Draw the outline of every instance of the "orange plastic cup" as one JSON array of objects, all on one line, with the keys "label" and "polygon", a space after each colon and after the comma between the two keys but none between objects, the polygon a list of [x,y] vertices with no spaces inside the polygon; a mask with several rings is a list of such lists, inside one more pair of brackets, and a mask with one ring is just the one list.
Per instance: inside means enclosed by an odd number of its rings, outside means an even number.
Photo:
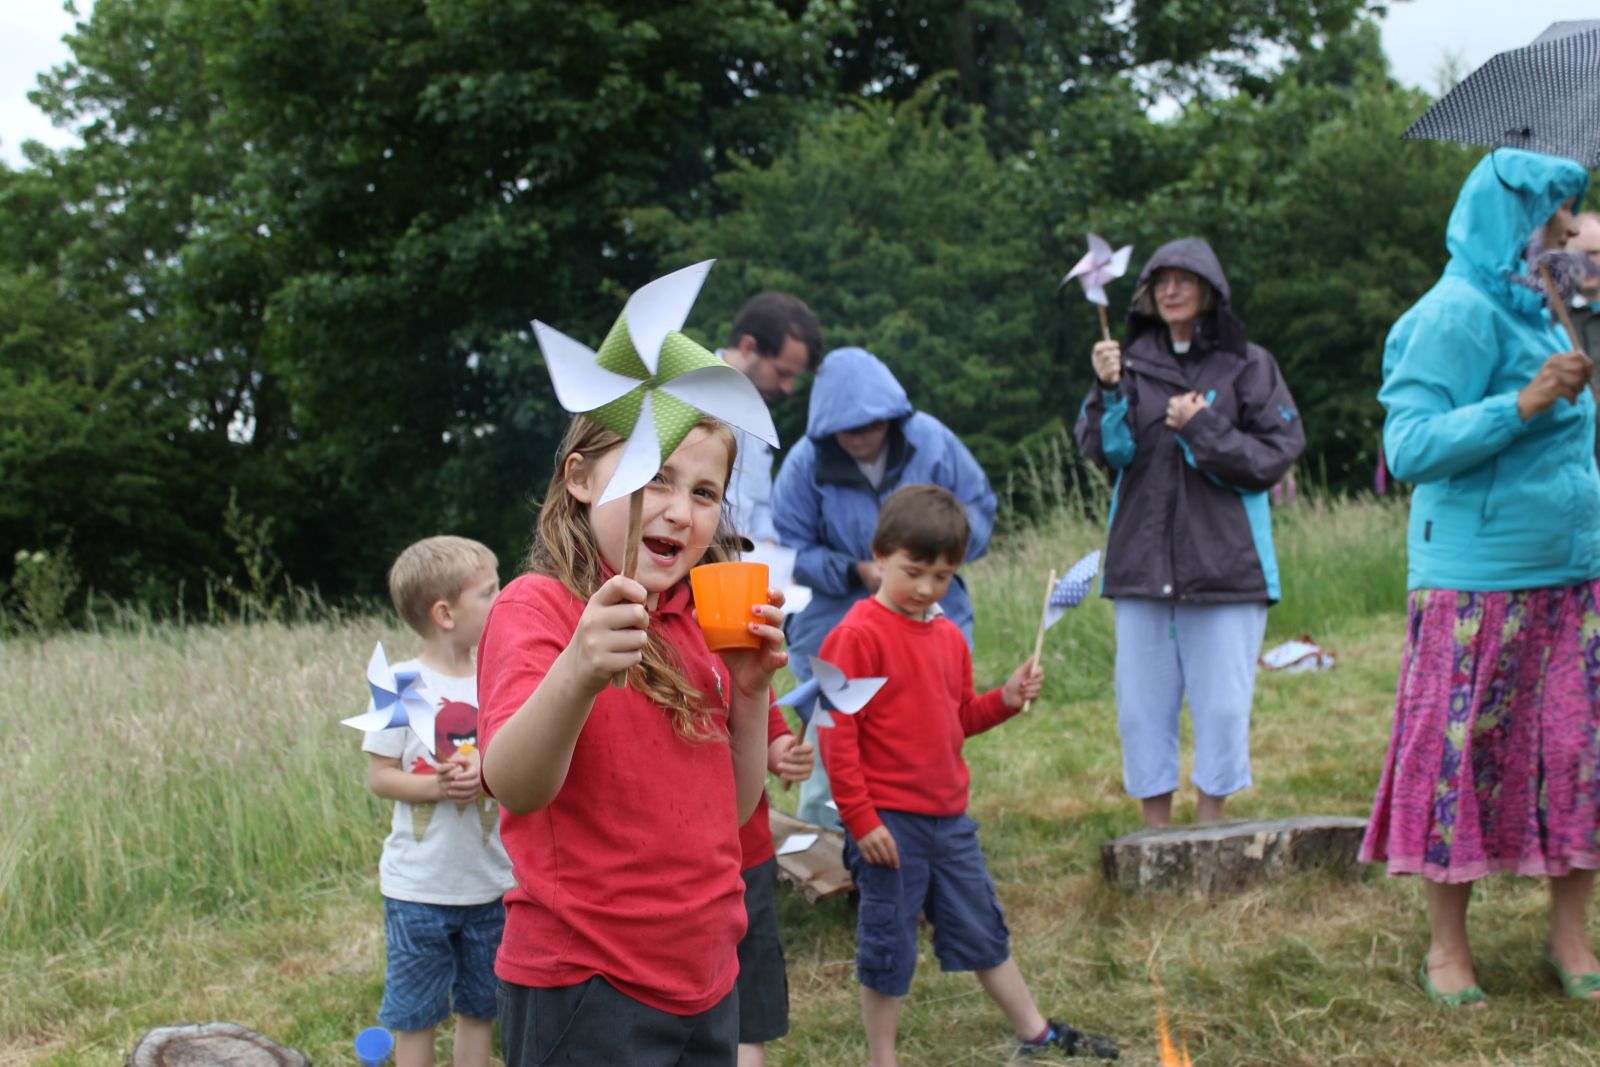
[{"label": "orange plastic cup", "polygon": [[760,639],[748,630],[749,623],[758,621],[752,613],[753,606],[768,603],[769,570],[766,564],[740,561],[705,564],[692,568],[689,575],[699,624],[711,649],[717,651],[731,649],[760,647]]}]

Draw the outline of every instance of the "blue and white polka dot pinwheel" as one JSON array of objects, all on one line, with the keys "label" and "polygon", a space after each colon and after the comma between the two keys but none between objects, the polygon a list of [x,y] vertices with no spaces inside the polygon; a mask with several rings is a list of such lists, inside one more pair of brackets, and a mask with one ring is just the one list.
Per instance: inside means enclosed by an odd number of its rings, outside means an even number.
[{"label": "blue and white polka dot pinwheel", "polygon": [[1045,628],[1052,626],[1070,609],[1076,607],[1087,597],[1099,568],[1101,557],[1101,550],[1094,550],[1073,565],[1056,584],[1049,595],[1044,615]]}]

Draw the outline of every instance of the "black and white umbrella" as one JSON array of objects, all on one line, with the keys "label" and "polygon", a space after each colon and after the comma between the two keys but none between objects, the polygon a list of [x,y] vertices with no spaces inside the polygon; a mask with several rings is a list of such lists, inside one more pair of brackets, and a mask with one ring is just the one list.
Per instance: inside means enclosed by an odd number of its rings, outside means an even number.
[{"label": "black and white umbrella", "polygon": [[1588,169],[1600,168],[1600,20],[1556,22],[1531,44],[1497,54],[1449,90],[1404,133],[1405,137],[1498,147],[1522,148],[1573,159]]}]

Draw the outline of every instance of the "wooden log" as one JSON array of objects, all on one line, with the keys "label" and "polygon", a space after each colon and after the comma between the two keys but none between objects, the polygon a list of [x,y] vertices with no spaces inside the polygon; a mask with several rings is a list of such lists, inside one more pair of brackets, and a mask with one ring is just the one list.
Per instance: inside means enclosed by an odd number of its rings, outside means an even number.
[{"label": "wooden log", "polygon": [[127,1067],[310,1067],[311,1061],[304,1052],[282,1046],[260,1034],[228,1021],[171,1025],[152,1029],[139,1038],[127,1059]]},{"label": "wooden log", "polygon": [[1333,816],[1304,816],[1272,820],[1238,820],[1142,830],[1105,843],[1100,847],[1104,874],[1109,884],[1126,889],[1176,889],[1217,895],[1269,882],[1292,871],[1326,867],[1352,877],[1359,871],[1356,856],[1367,822],[1362,818]]},{"label": "wooden log", "polygon": [[779,878],[791,884],[803,898],[812,903],[848,892],[854,888],[850,874],[843,864],[843,834],[811,824],[774,808],[769,808],[769,820],[775,848],[781,848],[790,836],[799,833],[817,833],[817,840],[807,849],[777,857]]}]

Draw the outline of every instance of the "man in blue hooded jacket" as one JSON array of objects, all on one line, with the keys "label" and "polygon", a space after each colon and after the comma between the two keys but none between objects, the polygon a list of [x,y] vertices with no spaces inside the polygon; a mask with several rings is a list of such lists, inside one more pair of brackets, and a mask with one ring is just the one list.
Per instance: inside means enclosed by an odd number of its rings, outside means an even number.
[{"label": "man in blue hooded jacket", "polygon": [[[795,580],[813,590],[812,602],[788,623],[791,668],[803,682],[810,675],[805,655],[817,655],[824,639],[854,603],[875,593],[880,577],[870,547],[882,502],[900,486],[933,483],[949,490],[965,507],[971,530],[968,559],[976,559],[986,551],[996,511],[996,498],[981,467],[953,431],[931,415],[913,410],[904,389],[882,361],[862,348],[841,348],[828,353],[812,385],[805,438],[796,444],[780,469],[773,491],[774,521],[782,544],[796,549]],[[800,794],[799,817],[823,826],[838,827],[837,813],[828,807],[827,779],[819,763]],[[959,574],[939,607],[972,643],[973,607]],[[814,743],[814,728],[809,728],[807,740]]]}]

